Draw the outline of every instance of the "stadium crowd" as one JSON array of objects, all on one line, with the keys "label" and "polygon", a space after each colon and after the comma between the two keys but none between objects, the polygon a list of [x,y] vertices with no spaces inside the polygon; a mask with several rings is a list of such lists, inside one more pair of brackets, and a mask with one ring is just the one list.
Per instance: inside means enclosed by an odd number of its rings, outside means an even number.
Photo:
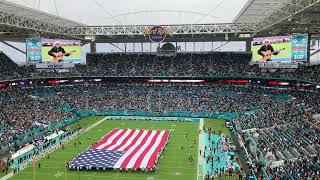
[{"label": "stadium crowd", "polygon": [[25,74],[25,73],[24,69],[20,67],[7,56],[7,55],[0,51],[0,62],[1,60],[0,67],[0,80],[3,79],[10,79],[19,77],[23,77]]},{"label": "stadium crowd", "polygon": [[299,66],[299,68],[293,71],[292,70],[288,71],[279,69],[274,72],[265,72],[256,65],[251,65],[249,62],[251,58],[251,54],[247,53],[233,52],[215,52],[213,53],[179,53],[173,57],[158,56],[154,54],[145,54],[133,53],[123,54],[119,53],[109,54],[100,53],[92,54],[87,54],[87,65],[78,64],[75,68],[71,69],[66,72],[48,71],[44,70],[38,71],[33,65],[23,66],[18,66],[9,58],[4,53],[0,53],[0,58],[2,61],[0,68],[0,79],[7,79],[27,77],[55,77],[78,76],[146,76],[150,77],[165,76],[179,77],[182,76],[192,77],[197,76],[246,76],[272,77],[295,78],[316,82],[320,82],[320,76],[318,72],[320,69],[320,65],[310,66]]},{"label": "stadium crowd", "polygon": [[268,174],[270,179],[308,179],[315,180],[319,179],[320,175],[320,170],[319,172],[320,166],[320,158],[319,156],[311,157],[304,156],[294,160],[285,160],[283,166],[281,167],[268,168],[267,170],[267,174]]},{"label": "stadium crowd", "polygon": [[171,76],[176,77],[185,76],[189,77],[200,76],[249,76],[272,77],[295,78],[317,82],[320,82],[320,77],[318,73],[315,73],[320,70],[320,65],[312,66],[299,66],[298,70],[292,71],[293,70],[288,71],[279,69],[274,72],[265,72],[256,65],[251,65],[249,61],[251,60],[251,54],[245,53],[223,52],[217,52],[213,53],[182,53],[172,57],[165,57],[148,54],[103,54],[105,53],[91,54],[87,54],[87,66],[81,65],[77,66],[77,71],[78,75],[112,76],[148,76],[152,77],[163,76]]},{"label": "stadium crowd", "polygon": [[38,128],[48,127],[49,124],[56,123],[71,115],[70,112],[64,112],[62,109],[58,108],[59,102],[56,102],[53,97],[48,96],[44,98],[40,96],[33,96],[29,89],[22,89],[16,88],[13,90],[5,91],[1,91],[0,96],[0,129],[1,133],[0,137],[1,143],[1,150],[15,149],[19,147],[19,145],[32,141],[37,135],[34,130]]},{"label": "stadium crowd", "polygon": [[[266,171],[270,177],[284,179],[288,178],[301,179],[319,177],[320,167],[319,153],[320,149],[320,131],[318,121],[311,120],[311,115],[320,114],[320,99],[318,93],[305,91],[273,89],[267,89],[255,87],[227,86],[171,84],[123,84],[110,83],[106,84],[42,87],[29,88],[11,87],[0,92],[0,121],[1,139],[0,149],[5,150],[18,148],[22,144],[33,139],[46,132],[45,130],[35,133],[34,129],[50,129],[50,124],[62,122],[66,118],[76,114],[76,110],[114,111],[127,112],[134,111],[148,113],[182,113],[186,112],[214,114],[218,112],[236,115],[234,126],[242,136],[245,143],[249,139],[243,131],[249,132],[258,147],[258,156],[261,155],[269,161],[274,160],[284,161],[282,168],[272,168],[268,165]],[[58,74],[50,72],[37,73],[33,67],[19,67],[4,54],[0,52],[0,58],[2,62],[0,66],[0,79],[29,77],[36,76],[67,76],[71,75],[118,76],[230,76],[252,75],[275,77],[291,77],[320,82],[320,76],[318,72],[320,66],[302,67],[291,73],[287,72],[263,73],[255,66],[249,66],[250,54],[242,53],[233,53],[179,54],[175,57],[160,57],[148,54],[88,54],[87,66],[79,65],[69,73]],[[69,107],[72,111],[66,111],[63,107]],[[314,122],[309,124],[308,120]]]},{"label": "stadium crowd", "polygon": [[171,57],[165,57],[148,54],[88,54],[88,63],[83,72],[88,73],[97,73],[93,75],[116,76],[197,76],[202,75],[206,76],[211,75],[242,75],[249,62],[250,54],[244,53],[211,53],[197,54],[187,53],[185,54],[177,54],[177,56]]},{"label": "stadium crowd", "polygon": [[[257,131],[260,135],[258,139],[259,145],[263,149],[273,149],[271,145],[264,147],[273,141],[272,137],[276,137],[280,144],[285,144],[287,149],[293,146],[308,145],[317,145],[309,148],[312,150],[306,152],[313,152],[318,150],[319,140],[316,135],[320,135],[318,130],[311,125],[304,121],[314,114],[320,113],[319,105],[320,101],[316,93],[294,91],[290,92],[282,90],[269,90],[261,88],[255,88],[224,86],[195,86],[172,84],[112,84],[81,86],[57,86],[46,88],[8,90],[1,93],[1,107],[0,116],[2,120],[2,131],[8,133],[3,133],[1,138],[5,141],[38,125],[56,122],[71,114],[63,111],[61,107],[63,105],[75,109],[86,109],[98,111],[119,111],[123,112],[132,111],[140,111],[148,113],[196,112],[213,114],[217,112],[230,113],[245,113],[246,115],[238,117],[236,120],[238,128],[243,130],[255,128],[262,128],[261,132]],[[280,126],[287,128],[286,133],[292,133],[284,138],[278,138],[278,135],[267,136],[266,138],[262,138],[264,134],[271,132],[269,131],[264,131],[265,128],[270,128],[276,134],[284,128],[279,129]],[[304,125],[306,132],[302,135],[309,139],[300,140],[300,136],[296,136],[297,127]],[[294,143],[289,146],[286,139]]]}]

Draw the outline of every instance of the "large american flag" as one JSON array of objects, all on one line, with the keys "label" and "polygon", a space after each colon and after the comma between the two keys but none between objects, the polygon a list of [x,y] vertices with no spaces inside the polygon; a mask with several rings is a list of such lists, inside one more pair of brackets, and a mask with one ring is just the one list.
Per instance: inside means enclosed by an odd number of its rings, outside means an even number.
[{"label": "large american flag", "polygon": [[152,170],[155,166],[159,157],[161,154],[166,144],[169,137],[169,131],[165,130],[158,130],[118,129],[114,129],[107,134],[96,144],[95,144],[80,154],[72,160],[69,164],[69,168],[80,169],[108,169],[112,168],[129,169],[135,169],[139,168],[143,169]]}]

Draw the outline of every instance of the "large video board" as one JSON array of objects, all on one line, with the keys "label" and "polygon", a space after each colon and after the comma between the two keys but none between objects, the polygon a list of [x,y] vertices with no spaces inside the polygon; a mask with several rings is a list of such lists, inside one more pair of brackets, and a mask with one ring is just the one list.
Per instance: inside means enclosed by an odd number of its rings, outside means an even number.
[{"label": "large video board", "polygon": [[252,60],[255,62],[279,61],[277,62],[285,61],[307,61],[308,59],[307,50],[308,52],[308,35],[304,34],[297,35],[282,36],[266,37],[262,37],[254,38],[252,42],[252,55],[253,53]]},{"label": "large video board", "polygon": [[27,40],[26,38],[27,56],[27,61],[33,63],[80,63],[81,59],[81,42],[80,40],[76,40],[54,39],[47,39],[43,38],[43,39],[28,38]]}]

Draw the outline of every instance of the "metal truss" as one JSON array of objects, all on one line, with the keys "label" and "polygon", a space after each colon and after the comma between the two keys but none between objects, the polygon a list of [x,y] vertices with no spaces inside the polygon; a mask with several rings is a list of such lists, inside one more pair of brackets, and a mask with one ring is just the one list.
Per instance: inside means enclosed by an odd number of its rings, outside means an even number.
[{"label": "metal truss", "polygon": [[62,26],[58,26],[50,23],[37,20],[36,20],[26,17],[15,16],[15,15],[2,12],[0,12],[0,25],[5,26],[12,28],[18,28],[32,30],[36,31],[49,33],[56,34],[62,34],[60,35],[68,34],[72,28]]},{"label": "metal truss", "polygon": [[[146,25],[130,25],[108,26],[89,26],[56,16],[27,8],[7,1],[0,1],[0,28],[5,32],[18,32],[24,31],[58,35],[71,36],[79,38],[83,38],[86,36],[136,36],[143,36],[145,31]],[[252,33],[257,30],[255,25],[249,24],[186,24],[182,25],[163,25],[171,34],[176,35],[208,34],[229,33]]]},{"label": "metal truss", "polygon": [[[112,36],[125,35],[127,36],[144,35],[144,31],[147,26],[143,25],[129,25],[107,26],[84,26],[68,27],[62,26],[28,18],[29,17],[21,17],[6,13],[0,12],[0,25],[7,27],[9,29],[13,29],[18,28],[30,30],[47,33],[63,35],[67,35],[76,37],[83,36],[98,36],[102,35],[107,36]],[[162,27],[167,28],[170,34],[177,35],[200,34],[207,34],[230,33],[252,33],[257,31],[257,27],[252,24],[193,24],[187,24],[183,25],[163,25]]]},{"label": "metal truss", "polygon": [[[171,33],[168,34],[178,35],[197,34],[207,34],[230,33],[252,33],[257,31],[256,26],[252,24],[193,24],[188,24],[184,25],[162,25],[162,27],[167,28],[167,31]],[[147,26],[143,25],[121,25],[119,26],[87,26],[75,27],[71,33],[73,33],[76,35],[84,35],[91,36],[108,35],[106,36],[125,35],[131,36],[138,35],[144,35],[144,31]]]},{"label": "metal truss", "polygon": [[11,1],[1,0],[0,3],[0,29],[4,32],[34,32],[54,34],[64,35],[68,33],[72,27],[85,25],[80,23],[57,16],[40,11],[10,2]]},{"label": "metal truss", "polygon": [[276,29],[279,29],[279,31],[289,33],[319,33],[320,31],[320,22],[316,23],[314,23],[300,24],[290,23],[292,24],[281,24],[276,26]]},{"label": "metal truss", "polygon": [[[147,25],[128,25],[106,26],[87,26],[59,17],[54,16],[33,10],[27,9],[8,3],[3,3],[6,1],[0,3],[0,32],[36,32],[40,33],[67,36],[83,39],[86,37],[105,36],[113,37],[120,36],[127,36],[132,37],[139,36],[143,36]],[[318,24],[311,23],[312,18],[307,18],[303,25],[299,24],[295,25],[283,21],[294,16],[319,3],[320,5],[320,0],[289,0],[289,3],[283,5],[281,9],[277,8],[271,15],[268,14],[265,19],[259,22],[243,23],[243,20],[238,23],[214,24],[193,24],[171,25],[162,25],[171,35],[183,35],[190,36],[194,35],[223,34],[239,34],[244,33],[255,34],[259,32],[263,32],[276,24],[275,28],[281,28],[282,31],[300,32],[311,32],[311,30],[318,29]],[[248,14],[243,14],[243,16],[251,16]],[[48,19],[54,19],[54,21],[49,21]],[[20,11],[20,13],[15,13],[15,11]],[[256,4],[254,7],[258,5],[258,0]]]},{"label": "metal truss", "polygon": [[320,0],[290,0],[289,3],[288,3],[271,15],[266,18],[257,25],[260,32],[282,22],[283,21],[297,14],[302,12],[308,8],[313,6],[319,3],[320,1]]}]

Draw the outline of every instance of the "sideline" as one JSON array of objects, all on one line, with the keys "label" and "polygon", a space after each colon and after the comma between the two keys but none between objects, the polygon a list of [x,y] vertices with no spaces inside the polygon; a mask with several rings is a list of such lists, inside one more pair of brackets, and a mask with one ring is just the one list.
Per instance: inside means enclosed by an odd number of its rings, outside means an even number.
[{"label": "sideline", "polygon": [[[106,117],[102,119],[88,127],[84,130],[79,132],[79,133],[80,134],[76,133],[72,136],[64,141],[64,144],[66,144],[78,137],[78,135],[80,135],[87,132],[93,128],[97,126],[109,118],[107,117]],[[51,153],[60,148],[60,145],[55,145],[57,146],[53,146],[46,152],[48,153],[43,153],[36,161],[40,160],[42,158],[46,155]],[[1,180],[5,180],[9,179],[14,176],[13,172],[11,172],[1,178],[0,179]],[[24,165],[18,173],[24,170],[32,161],[31,160],[28,164]]]},{"label": "sideline", "polygon": [[199,124],[199,142],[197,154],[198,154],[198,158],[197,173],[197,180],[202,180],[204,179],[203,172],[203,164],[204,158],[200,156],[200,150],[204,151],[203,150],[204,148],[203,135],[203,131],[202,129],[204,125],[204,120],[205,119],[201,118]]}]

